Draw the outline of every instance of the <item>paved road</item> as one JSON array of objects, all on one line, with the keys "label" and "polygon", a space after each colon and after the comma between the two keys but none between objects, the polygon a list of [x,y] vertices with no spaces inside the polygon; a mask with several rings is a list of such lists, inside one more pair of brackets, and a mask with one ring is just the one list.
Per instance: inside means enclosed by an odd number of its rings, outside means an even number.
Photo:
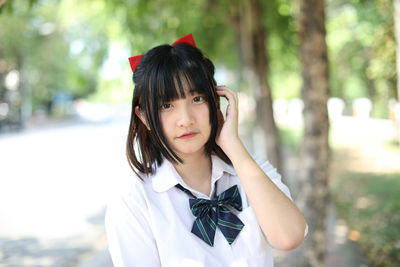
[{"label": "paved road", "polygon": [[[18,133],[0,135],[0,266],[111,266],[107,253],[96,254],[97,251],[104,251],[105,243],[103,222],[105,206],[109,197],[131,177],[131,170],[126,162],[124,150],[125,138],[127,132],[129,111],[125,110],[112,120],[97,122],[88,122],[77,120],[52,125]],[[102,256],[92,257],[93,254]],[[100,259],[102,263],[95,263]]]}]

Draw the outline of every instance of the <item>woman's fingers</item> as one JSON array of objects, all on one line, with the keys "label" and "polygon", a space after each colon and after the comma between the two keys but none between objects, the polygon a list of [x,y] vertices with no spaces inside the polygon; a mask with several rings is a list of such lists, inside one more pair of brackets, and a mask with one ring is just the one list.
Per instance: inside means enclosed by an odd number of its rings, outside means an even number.
[{"label": "woman's fingers", "polygon": [[[217,144],[223,149],[228,149],[231,145],[238,137],[238,97],[235,91],[225,86],[217,86],[216,89],[217,94],[221,97],[225,97],[228,101],[228,105],[226,109],[226,117],[225,121],[219,121],[223,123],[216,140]],[[222,116],[222,112],[218,112],[221,114]]]},{"label": "woman's fingers", "polygon": [[217,86],[216,89],[217,89],[217,93],[221,95],[221,94],[227,97],[227,98],[231,97],[229,98],[236,100],[237,103],[237,96],[236,92],[229,88],[225,86]]},{"label": "woman's fingers", "polygon": [[237,102],[237,96],[236,92],[235,92],[231,89],[227,87],[224,87],[220,86],[218,87],[217,88],[217,94],[218,94],[227,98],[229,100],[227,101],[234,100],[236,104]]},{"label": "woman's fingers", "polygon": [[233,112],[238,109],[238,100],[237,93],[231,89],[225,86],[217,86],[217,94],[224,97],[228,100],[227,115],[232,112]]}]

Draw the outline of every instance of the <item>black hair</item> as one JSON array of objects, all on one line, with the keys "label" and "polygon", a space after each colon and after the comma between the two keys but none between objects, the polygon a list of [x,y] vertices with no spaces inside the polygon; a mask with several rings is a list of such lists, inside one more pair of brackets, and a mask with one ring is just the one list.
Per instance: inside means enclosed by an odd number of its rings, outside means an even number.
[{"label": "black hair", "polygon": [[[227,163],[231,164],[230,160],[215,141],[218,131],[218,121],[219,98],[216,92],[216,82],[214,78],[215,66],[197,47],[182,43],[173,46],[169,45],[161,45],[153,48],[144,55],[137,66],[133,76],[133,81],[135,85],[132,102],[132,110],[128,136],[126,145],[128,162],[135,173],[141,172],[147,175],[154,173],[155,164],[161,165],[164,157],[174,163],[183,163],[182,159],[172,150],[167,141],[161,127],[159,112],[161,104],[186,97],[188,87],[190,94],[198,93],[204,96],[209,108],[211,131],[209,139],[205,145],[205,152],[208,156],[214,153]],[[144,125],[135,112],[136,106],[144,114],[148,125]],[[135,151],[135,141],[137,141],[138,151]]]}]

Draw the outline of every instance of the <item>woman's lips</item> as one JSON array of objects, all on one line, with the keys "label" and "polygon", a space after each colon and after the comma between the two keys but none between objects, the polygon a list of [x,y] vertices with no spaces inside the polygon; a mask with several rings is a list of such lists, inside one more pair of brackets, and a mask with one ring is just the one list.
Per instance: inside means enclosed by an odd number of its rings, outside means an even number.
[{"label": "woman's lips", "polygon": [[189,132],[187,133],[182,134],[184,135],[179,136],[180,139],[188,139],[193,137],[198,133],[193,132]]}]

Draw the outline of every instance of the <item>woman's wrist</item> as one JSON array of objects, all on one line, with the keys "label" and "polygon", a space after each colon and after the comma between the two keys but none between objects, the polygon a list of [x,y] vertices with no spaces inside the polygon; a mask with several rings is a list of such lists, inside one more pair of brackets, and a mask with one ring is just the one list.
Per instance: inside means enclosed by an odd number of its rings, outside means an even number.
[{"label": "woman's wrist", "polygon": [[236,162],[240,162],[250,156],[242,141],[238,138],[234,138],[229,144],[227,144],[223,147],[221,147],[222,149],[232,162],[233,164]]}]

